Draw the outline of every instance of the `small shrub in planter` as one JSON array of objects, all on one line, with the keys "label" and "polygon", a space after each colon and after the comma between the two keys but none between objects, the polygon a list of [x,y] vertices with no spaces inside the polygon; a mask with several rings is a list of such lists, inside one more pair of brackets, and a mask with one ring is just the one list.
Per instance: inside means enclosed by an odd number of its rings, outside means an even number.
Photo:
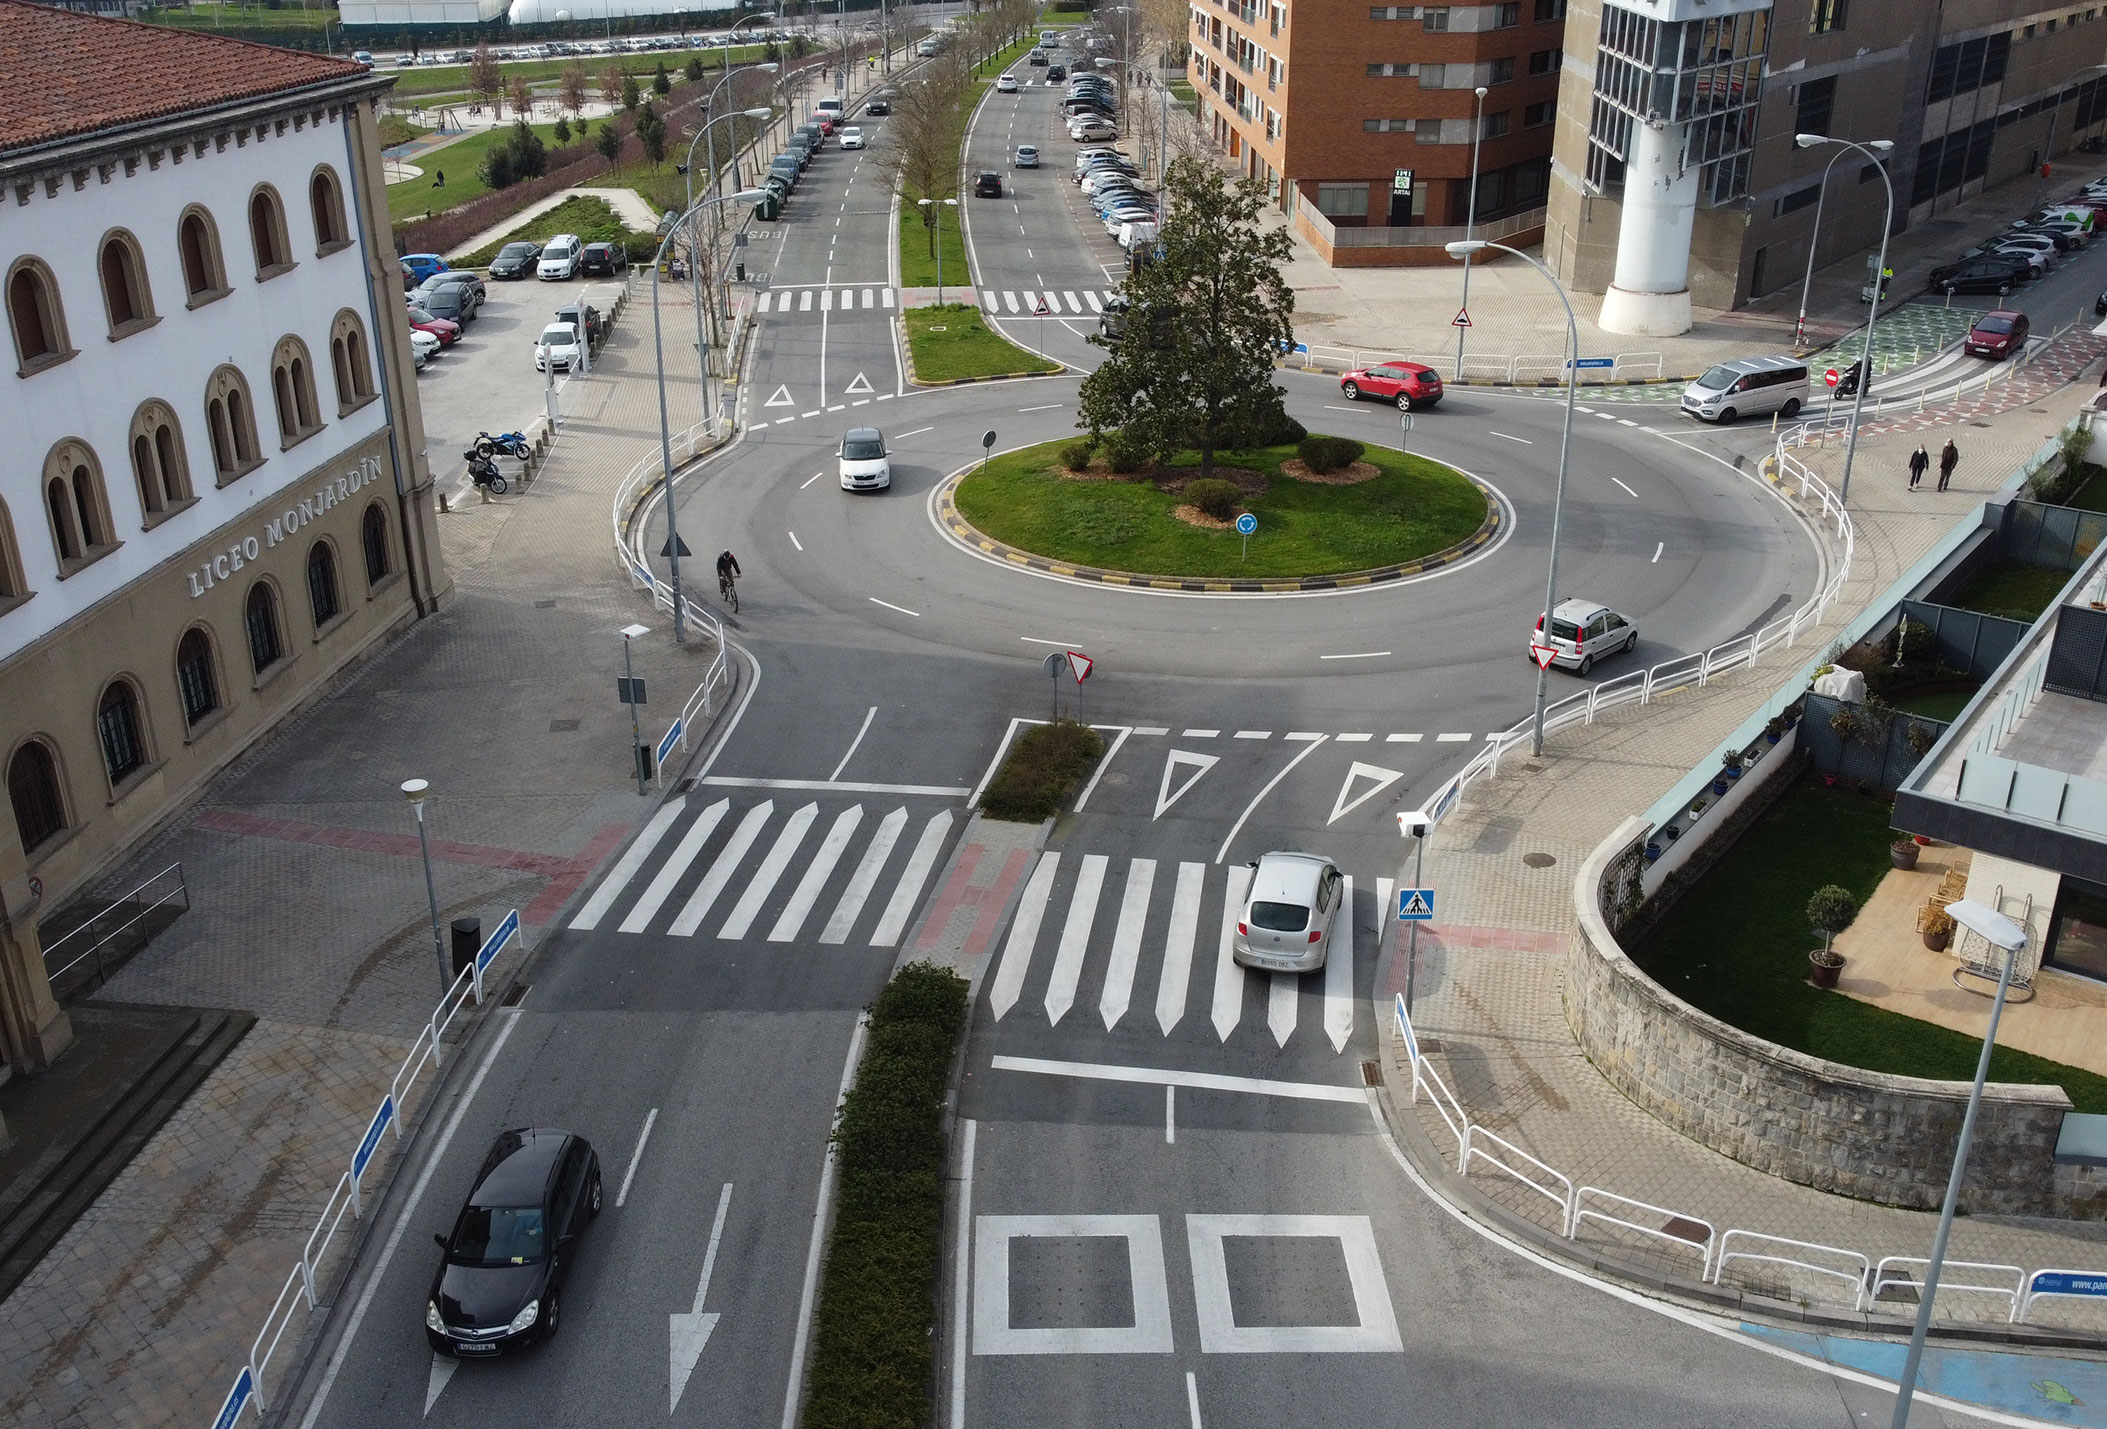
[{"label": "small shrub in planter", "polygon": [[1061,466],[1070,471],[1079,472],[1087,470],[1096,445],[1088,439],[1069,442],[1060,449],[1058,456]]},{"label": "small shrub in planter", "polygon": [[1833,951],[1833,937],[1850,926],[1858,911],[1857,901],[1849,891],[1838,885],[1825,885],[1812,895],[1807,906],[1807,915],[1814,931],[1822,935],[1823,945],[1809,954],[1812,981],[1819,987],[1834,988],[1846,960]]},{"label": "small shrub in planter", "polygon": [[1766,724],[1764,734],[1767,743],[1774,746],[1779,743],[1787,726],[1786,722],[1782,716],[1773,716]]},{"label": "small shrub in planter", "polygon": [[1105,746],[1099,733],[1076,721],[1066,718],[1029,730],[1017,739],[983,795],[981,808],[989,818],[1036,823],[1055,813],[1102,755]]},{"label": "small shrub in planter", "polygon": [[1656,841],[1649,841],[1644,847],[1644,858],[1649,863],[1656,861],[1661,857],[1663,850],[1661,844]]},{"label": "small shrub in planter", "polygon": [[1235,515],[1237,504],[1242,494],[1240,488],[1233,482],[1219,478],[1207,478],[1189,483],[1184,493],[1190,504],[1213,519],[1227,521]]},{"label": "small shrub in planter", "polygon": [[1728,751],[1722,758],[1722,771],[1724,778],[1728,781],[1738,780],[1744,772],[1745,755],[1737,751]]},{"label": "small shrub in planter", "polygon": [[1920,850],[1919,846],[1912,838],[1903,838],[1892,842],[1890,846],[1892,867],[1899,870],[1911,870],[1917,866]]},{"label": "small shrub in planter", "polygon": [[1950,944],[1957,923],[1943,908],[1927,908],[1919,919],[1919,928],[1921,937],[1926,949],[1936,952],[1944,951]]}]

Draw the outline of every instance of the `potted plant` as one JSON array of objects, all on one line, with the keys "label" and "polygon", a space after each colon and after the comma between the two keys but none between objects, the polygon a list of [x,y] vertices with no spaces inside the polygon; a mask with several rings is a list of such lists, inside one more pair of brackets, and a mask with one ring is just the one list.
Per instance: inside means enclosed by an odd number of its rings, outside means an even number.
[{"label": "potted plant", "polygon": [[1840,704],[1832,714],[1829,721],[1830,729],[1840,742],[1848,744],[1854,741],[1862,731],[1864,723],[1858,711],[1850,705]]},{"label": "potted plant", "polygon": [[1786,728],[1787,724],[1783,716],[1779,715],[1771,718],[1766,724],[1764,731],[1765,742],[1773,747],[1779,743]]},{"label": "potted plant", "polygon": [[1729,751],[1723,757],[1722,762],[1724,779],[1729,782],[1735,781],[1742,777],[1746,756],[1738,751]]},{"label": "potted plant", "polygon": [[1649,863],[1656,861],[1661,857],[1663,850],[1660,842],[1649,840],[1644,848],[1644,859]]},{"label": "potted plant", "polygon": [[1890,846],[1892,866],[1898,870],[1913,870],[1917,866],[1920,848],[1913,838],[1906,837],[1892,842]]},{"label": "potted plant", "polygon": [[1943,908],[1927,907],[1919,917],[1919,929],[1924,946],[1933,952],[1944,952],[1949,945],[1956,926],[1955,921]]},{"label": "potted plant", "polygon": [[1849,891],[1837,885],[1825,885],[1812,895],[1807,906],[1807,914],[1814,931],[1823,936],[1823,946],[1809,953],[1811,983],[1818,988],[1834,989],[1847,959],[1833,951],[1833,937],[1852,924],[1858,910],[1857,901]]},{"label": "potted plant", "polygon": [[1703,813],[1710,803],[1708,799],[1701,797],[1693,801],[1687,812],[1690,821],[1694,823]]}]

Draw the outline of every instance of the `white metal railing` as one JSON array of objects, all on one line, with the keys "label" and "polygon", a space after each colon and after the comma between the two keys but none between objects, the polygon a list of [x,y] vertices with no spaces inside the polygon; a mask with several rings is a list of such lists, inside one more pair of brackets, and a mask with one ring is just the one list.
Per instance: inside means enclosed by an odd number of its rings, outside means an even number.
[{"label": "white metal railing", "polygon": [[2026,1277],[2025,1286],[2014,1316],[2014,1322],[2025,1323],[2036,1301],[2045,1298],[2066,1298],[2098,1301],[2107,1298],[2107,1271],[2099,1270],[2086,1271],[2057,1268],[2043,1268]]},{"label": "white metal railing", "polygon": [[[1623,1228],[1664,1242],[1682,1250],[1694,1251],[1700,1255],[1700,1280],[1708,1275],[1717,1231],[1711,1222],[1630,1198],[1593,1186],[1581,1186],[1574,1192],[1567,1232],[1569,1238],[1576,1237],[1582,1220],[1590,1220]],[[1669,1226],[1680,1223],[1703,1228],[1705,1234],[1703,1240],[1694,1240],[1667,1226],[1651,1226],[1590,1207],[1586,1202],[1590,1196],[1667,1218]]]},{"label": "white metal railing", "polygon": [[[181,862],[168,866],[117,899],[80,926],[57,939],[43,949],[47,981],[56,982],[63,974],[92,957],[96,962],[96,979],[99,984],[103,975],[101,956],[104,948],[142,922],[156,910],[180,900],[185,912],[189,907],[187,884]],[[59,952],[69,944],[98,933],[90,943]],[[116,918],[123,918],[114,928],[106,925]]]},{"label": "white metal railing", "polygon": [[[1479,1125],[1469,1124],[1466,1129],[1461,1171],[1467,1175],[1470,1159],[1474,1156],[1552,1202],[1560,1209],[1562,1230],[1569,1234],[1575,1192],[1573,1181],[1548,1164]],[[1551,1186],[1533,1179],[1521,1169],[1478,1147],[1478,1141],[1490,1142],[1501,1152],[1519,1158],[1557,1183],[1563,1190],[1554,1191]]]},{"label": "white metal railing", "polygon": [[[1840,1280],[1851,1286],[1850,1302],[1855,1309],[1861,1308],[1871,1264],[1867,1257],[1856,1251],[1739,1229],[1729,1229],[1719,1240],[1718,1255],[1711,1277],[1712,1283],[1720,1285],[1727,1265],[1734,1261],[1780,1265],[1806,1271],[1820,1277]],[[1741,1243],[1787,1248],[1813,1255],[1831,1256],[1855,1266],[1855,1270],[1847,1270],[1765,1250],[1733,1250],[1738,1237]]]},{"label": "white metal railing", "polygon": [[485,972],[507,945],[522,938],[519,912],[515,908],[502,920],[435,1006],[390,1082],[389,1089],[365,1127],[285,1281],[270,1308],[214,1420],[214,1429],[232,1429],[252,1401],[260,1421],[270,1408],[265,1372],[303,1308],[311,1313],[321,1304],[317,1274],[348,1214],[362,1219],[361,1184],[388,1130],[401,1142],[404,1100],[425,1068],[441,1066],[443,1035],[471,999],[480,1006],[485,997]]},{"label": "white metal railing", "polygon": [[[1937,1294],[1968,1293],[2001,1296],[2007,1301],[2007,1322],[2017,1319],[2027,1277],[2021,1266],[1953,1260],[1943,1260]],[[1921,1279],[1911,1274],[1890,1274],[1890,1267],[1916,1267],[1921,1271],[1929,1268],[1930,1260],[1923,1256],[1886,1256],[1877,1263],[1867,1290],[1865,1308],[1873,1308],[1883,1290],[1891,1286],[1921,1292]],[[1949,1279],[1952,1272],[1992,1272],[2010,1277],[2010,1284],[1972,1284]]]}]

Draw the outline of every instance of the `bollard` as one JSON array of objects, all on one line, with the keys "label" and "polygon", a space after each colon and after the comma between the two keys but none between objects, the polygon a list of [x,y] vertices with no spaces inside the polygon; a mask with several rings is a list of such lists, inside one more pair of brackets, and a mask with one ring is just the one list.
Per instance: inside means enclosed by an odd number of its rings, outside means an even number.
[{"label": "bollard", "polygon": [[475,917],[461,917],[451,921],[451,969],[455,981],[473,964],[482,944],[480,919]]}]

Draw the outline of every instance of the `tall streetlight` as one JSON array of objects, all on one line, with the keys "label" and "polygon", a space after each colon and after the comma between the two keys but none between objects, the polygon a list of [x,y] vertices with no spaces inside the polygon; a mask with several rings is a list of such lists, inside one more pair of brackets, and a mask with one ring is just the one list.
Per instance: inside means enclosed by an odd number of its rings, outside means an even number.
[{"label": "tall streetlight", "polygon": [[[942,217],[940,209],[937,214],[936,243],[937,269],[937,305],[941,307],[943,303],[942,254],[944,242],[941,226]],[[918,206],[926,208],[939,204],[946,205],[956,208],[959,204],[957,198],[946,198],[939,200],[924,197],[917,200]]]},{"label": "tall streetlight", "polygon": [[[696,143],[708,139],[707,156],[710,167],[709,191],[720,189],[714,157],[714,140],[711,131],[717,123],[736,117],[771,118],[774,110],[765,107],[733,112],[707,120],[691,140],[685,164],[678,166],[686,184],[684,210],[694,206],[692,165]],[[691,281],[694,299],[697,349],[699,354],[704,351],[701,263],[691,235],[690,253]],[[709,419],[706,361],[703,365],[703,415],[705,422]],[[774,73],[779,67],[770,63],[755,67],[762,72]],[[712,110],[716,92],[714,88],[704,107],[705,114]],[[736,184],[737,161],[735,153],[733,163]],[[713,306],[711,311],[713,332],[715,311]],[[719,80],[719,89],[726,80]]]},{"label": "tall streetlight", "polygon": [[[1470,181],[1468,195],[1466,243],[1474,237],[1475,205],[1479,174],[1479,155],[1483,132],[1483,105],[1489,89],[1480,85],[1475,90],[1476,102],[1474,115]],[[1463,259],[1462,299],[1457,328],[1458,351],[1455,378],[1458,382],[1462,381],[1465,344],[1468,328],[1466,324],[1471,270],[1470,256],[1467,252]]]},{"label": "tall streetlight", "polygon": [[415,813],[428,897],[428,905],[435,957],[438,964],[443,995],[452,985],[440,930],[438,906],[425,822],[424,802],[430,787],[428,781],[421,778],[413,778],[401,784],[400,789],[410,802]]},{"label": "tall streetlight", "polygon": [[[756,202],[762,195],[762,190],[745,190],[713,199],[708,197],[688,208],[669,228],[652,261],[652,307],[654,346],[661,425],[662,477],[668,520],[668,538],[666,548],[672,591],[672,610],[676,643],[685,644],[685,617],[679,567],[680,543],[677,532],[677,504],[672,484],[673,469],[670,450],[670,429],[659,302],[659,275],[671,247],[686,226],[691,254],[695,244],[695,220],[702,209],[721,203]],[[699,372],[700,379],[706,384],[707,372]]]},{"label": "tall streetlight", "polygon": [[1894,194],[1892,182],[1877,152],[1867,144],[1816,134],[1795,135],[1795,144],[1802,149],[1822,144],[1837,144],[1860,153],[1872,162],[1883,181],[1886,205],[1863,345],[1859,380],[1856,391],[1838,500],[1847,501],[1864,400],[1873,378],[1871,347],[1886,270],[1886,255],[1894,208]]},{"label": "tall streetlight", "polygon": [[[1462,260],[1483,249],[1495,249],[1520,258],[1538,271],[1552,287],[1566,312],[1572,356],[1566,371],[1568,395],[1564,416],[1554,503],[1549,565],[1543,618],[1546,636],[1556,603],[1560,537],[1577,382],[1577,368],[1571,365],[1579,360],[1577,320],[1567,294],[1551,272],[1528,254],[1504,244],[1480,240],[1468,240],[1444,245],[1450,257]],[[1548,663],[1540,663],[1533,722],[1532,757],[1542,757],[1548,686]]]},{"label": "tall streetlight", "polygon": [[1999,911],[1968,898],[1946,907],[1957,924],[1979,934],[2005,954],[1999,984],[1984,1037],[1928,1264],[1891,1422],[1891,1429],[1906,1429],[1935,1298],[2001,1014],[2005,1006],[2018,951],[2025,945],[2026,929]]},{"label": "tall streetlight", "polygon": [[[1158,143],[1156,147],[1157,169],[1157,181],[1159,189],[1163,187],[1167,170],[1167,121],[1169,90],[1166,85],[1156,82],[1161,100]],[[1147,74],[1150,68],[1130,60],[1119,60],[1111,62],[1122,70],[1132,69]]]},{"label": "tall streetlight", "polygon": [[[1795,330],[1795,348],[1803,347],[1807,306],[1820,226],[1826,197],[1826,184],[1836,163],[1845,156],[1845,151],[1839,151],[1825,168],[1818,196],[1817,208],[1809,240],[1808,253],[1801,300]],[[1868,142],[1867,147],[1884,156],[1894,148],[1893,140],[1877,140]],[[1861,383],[1867,374],[1861,372]]]},{"label": "tall streetlight", "polygon": [[2046,204],[2047,168],[2053,158],[2053,143],[2061,106],[2060,98],[2063,88],[2080,75],[2107,70],[2107,65],[2095,63],[2082,67],[2066,77],[2055,86],[2054,97],[2049,106],[2049,122],[2042,157],[2037,194],[2037,203]]}]

